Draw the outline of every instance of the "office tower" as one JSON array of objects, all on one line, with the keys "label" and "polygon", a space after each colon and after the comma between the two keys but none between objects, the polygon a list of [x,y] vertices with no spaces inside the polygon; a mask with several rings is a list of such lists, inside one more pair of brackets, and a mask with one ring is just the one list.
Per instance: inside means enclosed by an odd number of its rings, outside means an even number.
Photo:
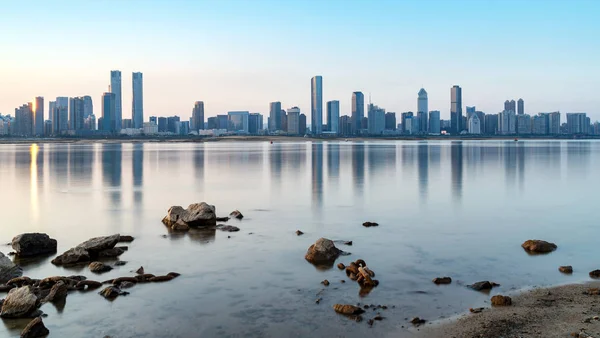
[{"label": "office tower", "polygon": [[172,117],[167,117],[166,121],[167,125],[167,132],[169,132],[175,134],[179,134],[179,127],[180,117],[178,116],[170,116]]},{"label": "office tower", "polygon": [[33,119],[33,125],[32,130],[34,135],[40,136],[44,135],[44,97],[36,97],[33,102],[32,112],[33,116],[32,121]]},{"label": "office tower", "polygon": [[561,126],[560,117],[560,112],[550,112],[552,113],[547,113],[548,119],[548,133],[552,135],[556,135],[560,134],[560,124]]},{"label": "office tower", "polygon": [[522,114],[521,115],[517,115],[517,131],[516,129],[517,134],[524,135],[531,134],[532,130],[532,126],[531,117],[530,115]]},{"label": "office tower", "polygon": [[463,129],[462,123],[463,119],[462,110],[462,90],[460,86],[454,85],[451,89],[451,132],[454,134],[459,134]]},{"label": "office tower", "polygon": [[306,135],[307,123],[306,115],[302,113],[301,112],[299,119],[299,134],[302,135]]},{"label": "office tower", "polygon": [[83,129],[84,111],[84,99],[81,97],[76,97],[74,98],[70,98],[69,109],[69,130],[76,131]]},{"label": "office tower", "polygon": [[516,102],[513,100],[506,100],[504,103],[504,111],[512,111],[516,113],[517,111],[516,106]]},{"label": "office tower", "polygon": [[339,125],[340,135],[347,136],[353,135],[352,134],[353,126],[351,117],[347,115],[344,115],[340,117],[339,121]]},{"label": "office tower", "polygon": [[163,117],[158,117],[157,121],[158,131],[160,133],[164,133],[168,131],[167,124],[167,118]]},{"label": "office tower", "polygon": [[407,119],[411,119],[410,123],[412,124],[413,112],[405,112],[401,114],[401,120],[402,128],[401,132],[404,133],[408,134],[412,133],[412,125],[409,127],[407,127]]},{"label": "office tower", "polygon": [[353,125],[353,134],[358,134],[359,130],[362,129],[362,120],[364,116],[364,96],[362,92],[353,92],[352,97],[352,110],[351,117]]},{"label": "office tower", "polygon": [[193,129],[196,131],[205,129],[204,128],[204,102],[202,101],[196,101],[192,112]]},{"label": "office tower", "polygon": [[179,125],[179,135],[188,135],[190,132],[190,122],[188,121],[181,121]]},{"label": "office tower", "polygon": [[517,102],[517,114],[519,115],[523,115],[524,113],[524,101],[521,97]]},{"label": "office tower", "polygon": [[15,122],[16,126],[14,134],[20,136],[32,136],[33,132],[33,117],[32,106],[33,106],[30,102],[29,104],[25,104],[20,107],[15,109]]},{"label": "office tower", "polygon": [[[111,116],[113,126],[112,127],[111,132],[119,132],[122,128],[122,97],[121,76],[121,72],[117,70],[112,70],[111,73],[110,92],[114,94],[115,106],[115,112],[113,116]],[[104,123],[106,124],[106,120]]]},{"label": "office tower", "polygon": [[269,118],[269,131],[274,132],[278,130],[281,130],[281,102],[277,101],[270,103]]},{"label": "office tower", "polygon": [[253,135],[255,135],[259,133],[262,129],[262,122],[263,116],[259,113],[250,113],[248,118],[249,130],[248,132]]},{"label": "office tower", "polygon": [[507,135],[516,133],[516,115],[514,111],[510,110],[508,111],[504,111],[498,114],[498,133],[500,134]]},{"label": "office tower", "polygon": [[467,121],[471,116],[471,115],[475,113],[476,111],[476,107],[474,106],[466,106],[466,115]]},{"label": "office tower", "polygon": [[339,102],[338,100],[334,100],[332,101],[328,101],[327,104],[327,128],[329,132],[335,133],[339,133],[339,119],[340,109]]},{"label": "office tower", "polygon": [[311,130],[313,135],[318,135],[322,134],[322,126],[323,122],[322,113],[323,106],[322,97],[322,76],[314,76],[311,80]]},{"label": "office tower", "polygon": [[116,95],[111,92],[105,92],[102,97],[102,131],[109,133],[116,133],[116,123],[115,119],[116,115]]},{"label": "office tower", "polygon": [[56,100],[57,119],[58,123],[58,131],[54,133],[58,135],[68,130],[69,108],[69,97],[57,97]]},{"label": "office tower", "polygon": [[210,130],[214,129],[218,129],[217,126],[217,118],[215,117],[208,117],[207,122],[207,129]]},{"label": "office tower", "polygon": [[486,114],[484,118],[485,119],[484,126],[484,130],[485,134],[492,135],[494,135],[498,133],[498,114]]},{"label": "office tower", "polygon": [[417,115],[419,118],[420,132],[427,133],[428,123],[428,119],[427,115],[429,110],[428,109],[428,97],[427,92],[422,87],[418,93],[418,100]]},{"label": "office tower", "polygon": [[48,120],[45,120],[44,123],[44,135],[48,135],[47,136],[52,134],[52,121]]},{"label": "office tower", "polygon": [[56,106],[56,101],[50,101],[49,104],[49,113],[48,111],[50,122],[51,120],[51,131],[48,135],[54,134],[58,134],[58,120]]},{"label": "office tower", "polygon": [[395,112],[389,112],[385,114],[385,130],[396,130],[396,116]]},{"label": "office tower", "polygon": [[288,134],[295,135],[299,135],[300,133],[300,115],[301,113],[299,108],[297,107],[292,107],[287,110],[287,130]]},{"label": "office tower", "polygon": [[96,130],[96,117],[93,113],[86,118],[84,120],[84,129],[89,130]]},{"label": "office tower", "polygon": [[369,104],[368,115],[368,133],[371,135],[382,135],[385,128],[385,109],[379,107],[373,104]]},{"label": "office tower", "polygon": [[434,134],[439,134],[441,133],[440,112],[441,111],[430,111],[429,114],[429,133]]},{"label": "office tower", "polygon": [[132,118],[131,116],[132,123],[132,128],[139,129],[143,128],[143,74],[140,72],[132,72]]},{"label": "office tower", "polygon": [[479,119],[481,128],[480,127],[482,135],[484,132],[485,134],[485,113],[484,113],[481,111],[475,111],[475,115],[476,113]]},{"label": "office tower", "polygon": [[588,134],[589,125],[587,119],[586,113],[566,113],[567,125],[567,132],[570,134]]},{"label": "office tower", "polygon": [[478,115],[473,112],[468,120],[468,133],[471,134],[481,134],[481,124]]},{"label": "office tower", "polygon": [[421,134],[427,134],[428,130],[428,113],[426,112],[418,112],[417,115],[418,124],[416,125],[417,129],[416,131]]},{"label": "office tower", "polygon": [[89,96],[83,96],[83,118],[86,119],[91,115],[93,115],[93,107],[92,98]]},{"label": "office tower", "polygon": [[287,115],[285,110],[283,108],[280,113],[281,126],[280,130],[286,132],[287,132]]},{"label": "office tower", "polygon": [[232,111],[228,113],[229,130],[238,133],[249,133],[249,120],[248,122],[249,115],[249,111]]},{"label": "office tower", "polygon": [[216,116],[217,122],[217,129],[226,130],[228,129],[228,116],[226,115],[221,114]]}]

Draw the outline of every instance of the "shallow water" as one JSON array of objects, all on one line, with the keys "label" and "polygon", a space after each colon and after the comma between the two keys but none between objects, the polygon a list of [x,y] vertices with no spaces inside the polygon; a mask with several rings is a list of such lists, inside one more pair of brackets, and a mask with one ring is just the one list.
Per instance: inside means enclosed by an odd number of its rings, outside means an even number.
[{"label": "shallow water", "polygon": [[[0,244],[23,232],[44,232],[57,239],[61,252],[91,237],[119,233],[137,237],[121,259],[129,263],[101,276],[93,276],[86,268],[68,269],[52,266],[51,257],[22,264],[26,275],[36,279],[54,275],[84,274],[95,281],[130,275],[140,266],[157,275],[175,271],[183,275],[171,282],[139,285],[129,290],[132,294],[109,303],[94,292],[69,294],[64,309],[44,304],[45,323],[54,337],[279,337],[387,335],[410,335],[406,318],[417,316],[431,320],[452,315],[483,304],[490,296],[469,290],[463,285],[490,279],[503,285],[492,293],[508,292],[529,286],[584,281],[589,271],[598,268],[597,192],[600,184],[595,174],[600,164],[600,141],[452,141],[394,142],[374,141],[370,142],[304,142],[298,143],[236,142],[180,144],[158,143],[0,145],[0,205],[3,211]],[[318,270],[303,259],[307,247],[320,237],[353,241],[353,246],[339,246],[353,255],[337,260],[346,263],[363,257],[382,283],[368,295],[361,298],[358,286],[337,269]],[[201,200],[216,205],[219,216],[239,208],[247,218],[229,223],[241,227],[241,232],[195,231],[180,236],[170,235],[160,221],[170,205],[187,205]],[[387,318],[370,329],[366,322],[356,323],[334,313],[333,303],[387,304],[391,308],[380,313]],[[550,255],[528,256],[519,245],[528,238],[541,238],[558,243],[559,249]],[[25,322],[5,320],[0,337],[17,337]],[[452,276],[453,284],[439,287],[430,281],[436,276]],[[569,277],[558,273],[558,265],[574,265],[575,273]],[[377,229],[360,226],[366,220],[379,222]],[[326,278],[332,283],[328,288],[319,283]],[[5,254],[12,249],[7,246],[0,248]],[[297,228],[306,233],[296,237]]]}]

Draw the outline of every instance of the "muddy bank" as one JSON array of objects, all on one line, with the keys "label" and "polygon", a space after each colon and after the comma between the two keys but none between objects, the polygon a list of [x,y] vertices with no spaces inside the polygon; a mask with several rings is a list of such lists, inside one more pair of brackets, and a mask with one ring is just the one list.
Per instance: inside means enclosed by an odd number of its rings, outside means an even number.
[{"label": "muddy bank", "polygon": [[600,337],[600,320],[597,319],[600,314],[600,296],[592,289],[600,287],[600,282],[591,282],[584,284],[572,284],[549,288],[540,288],[527,291],[517,295],[511,295],[513,305],[500,307],[489,307],[478,313],[467,313],[450,322],[437,322],[420,328],[416,337],[572,337]]}]

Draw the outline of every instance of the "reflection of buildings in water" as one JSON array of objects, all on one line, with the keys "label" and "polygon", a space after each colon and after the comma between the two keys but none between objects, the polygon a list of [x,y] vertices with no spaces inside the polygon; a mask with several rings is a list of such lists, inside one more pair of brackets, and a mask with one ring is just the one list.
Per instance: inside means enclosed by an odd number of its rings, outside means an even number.
[{"label": "reflection of buildings in water", "polygon": [[351,152],[352,150],[352,174],[353,184],[355,188],[355,193],[362,193],[364,188],[365,174],[365,145],[361,142],[353,142]]},{"label": "reflection of buildings in water", "polygon": [[42,182],[43,174],[43,154],[44,153],[40,154],[40,149],[37,144],[32,144],[30,147],[30,194],[31,214],[36,222],[39,218],[39,199],[38,180]]},{"label": "reflection of buildings in water", "polygon": [[442,148],[440,144],[428,144],[429,169],[434,172],[439,172],[441,168],[441,156]]},{"label": "reflection of buildings in water", "polygon": [[201,244],[206,244],[211,243],[215,241],[216,233],[216,229],[214,228],[203,229],[201,228],[191,228],[186,234],[188,235],[190,239]]},{"label": "reflection of buildings in water", "polygon": [[452,142],[451,145],[451,178],[452,189],[454,196],[460,200],[462,197],[463,173],[463,145],[461,141],[456,142]]},{"label": "reflection of buildings in water", "polygon": [[271,181],[275,183],[276,186],[280,186],[281,182],[282,175],[283,157],[283,152],[282,145],[278,143],[274,143],[276,144],[271,144],[270,150],[267,150],[269,154],[270,177]]},{"label": "reflection of buildings in water", "polygon": [[525,152],[526,148],[524,142],[519,142],[516,144],[517,160],[517,177],[519,189],[522,191],[524,190],[525,176]]},{"label": "reflection of buildings in water", "polygon": [[65,148],[66,147],[59,147],[53,146],[49,151],[49,172],[50,178],[53,182],[53,185],[57,187],[58,189],[62,189],[67,186],[68,182],[68,171],[69,155]]},{"label": "reflection of buildings in water", "polygon": [[340,167],[340,147],[339,143],[327,143],[327,168],[328,184],[333,186],[333,184],[337,185],[339,181]]},{"label": "reflection of buildings in water", "polygon": [[134,202],[134,206],[141,206],[143,199],[143,176],[144,154],[144,143],[137,143],[133,145],[132,156],[132,169]]},{"label": "reflection of buildings in water", "polygon": [[288,146],[289,150],[283,153],[283,162],[287,164],[287,166],[293,174],[293,177],[297,177],[304,176],[305,172],[306,165],[307,159],[307,151],[306,144],[292,144]]},{"label": "reflection of buildings in water", "polygon": [[396,161],[396,145],[390,145],[368,144],[364,147],[366,148],[368,171],[370,177],[382,177],[382,171],[390,170],[395,173]]},{"label": "reflection of buildings in water", "polygon": [[194,169],[193,167],[194,174],[196,181],[196,183],[204,183],[205,173],[205,148],[202,146],[201,148],[197,148],[193,150],[193,161]]},{"label": "reflection of buildings in water", "polygon": [[415,146],[411,144],[402,144],[401,148],[402,164],[403,171],[408,171],[412,170],[413,167],[415,162]]},{"label": "reflection of buildings in water", "polygon": [[419,190],[419,194],[422,200],[426,200],[427,198],[428,183],[429,177],[429,145],[425,142],[421,143],[417,146],[417,156],[418,174]]},{"label": "reflection of buildings in water", "polygon": [[317,206],[321,207],[323,202],[323,145],[320,141],[312,144],[311,154],[312,176],[311,183],[312,181],[312,190],[313,202],[317,204]]},{"label": "reflection of buildings in water", "polygon": [[121,190],[122,168],[122,144],[103,144],[101,152],[102,166],[102,179],[104,187],[111,187],[110,197],[114,206],[120,205],[121,201]]},{"label": "reflection of buildings in water", "polygon": [[579,179],[587,177],[589,170],[591,158],[591,147],[592,143],[588,141],[566,141],[566,149],[567,175],[569,176],[573,175]]},{"label": "reflection of buildings in water", "polygon": [[509,186],[514,186],[516,180],[517,164],[517,153],[516,146],[514,142],[504,142],[503,154],[505,167],[505,173],[506,181],[505,183]]},{"label": "reflection of buildings in water", "polygon": [[74,145],[68,145],[68,163],[69,167],[68,172],[68,178],[71,186],[82,186],[89,187],[92,180],[92,170],[95,153],[92,149],[86,146]]}]

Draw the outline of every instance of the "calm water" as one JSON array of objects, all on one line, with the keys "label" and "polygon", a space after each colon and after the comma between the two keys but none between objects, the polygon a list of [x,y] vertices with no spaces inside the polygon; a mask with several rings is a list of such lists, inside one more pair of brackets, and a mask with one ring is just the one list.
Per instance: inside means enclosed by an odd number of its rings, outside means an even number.
[{"label": "calm water", "polygon": [[[22,232],[45,232],[58,240],[61,252],[91,237],[119,233],[137,237],[121,259],[129,263],[97,278],[84,269],[65,269],[53,266],[49,258],[23,264],[25,275],[36,278],[77,273],[98,280],[131,275],[141,264],[151,273],[181,272],[183,276],[169,283],[140,285],[130,290],[132,295],[108,302],[95,293],[71,293],[63,310],[49,304],[42,306],[52,336],[61,337],[254,337],[359,336],[365,333],[394,336],[407,334],[405,318],[416,316],[437,320],[483,304],[490,297],[467,289],[461,285],[488,279],[503,284],[495,292],[508,292],[530,286],[585,281],[590,270],[599,268],[597,243],[600,143],[591,141],[466,141],[446,142],[344,142],[302,143],[230,142],[199,144],[80,144],[0,145],[0,205],[2,209],[1,243]],[[382,284],[362,299],[356,282],[339,283],[346,275],[335,268],[323,272],[303,260],[307,247],[320,237],[354,241],[350,256],[339,259],[344,263],[363,257]],[[168,233],[160,221],[170,205],[186,205],[203,200],[215,205],[220,216],[239,208],[247,217],[241,222],[229,222],[243,229],[238,233],[198,232],[163,238]],[[397,308],[382,312],[387,319],[370,329],[366,323],[356,323],[333,313],[332,304],[356,302],[393,305]],[[558,243],[559,250],[547,256],[528,256],[519,245],[528,238],[541,238]],[[24,322],[4,321],[0,336],[17,337]],[[437,287],[430,282],[433,277],[451,275],[453,285]],[[558,265],[574,265],[573,276],[560,275]],[[380,222],[379,228],[362,228],[361,223],[367,220]],[[328,279],[332,284],[318,297],[322,279]],[[298,228],[307,234],[298,238],[294,233]],[[4,246],[0,248],[6,254],[12,248]]]}]

